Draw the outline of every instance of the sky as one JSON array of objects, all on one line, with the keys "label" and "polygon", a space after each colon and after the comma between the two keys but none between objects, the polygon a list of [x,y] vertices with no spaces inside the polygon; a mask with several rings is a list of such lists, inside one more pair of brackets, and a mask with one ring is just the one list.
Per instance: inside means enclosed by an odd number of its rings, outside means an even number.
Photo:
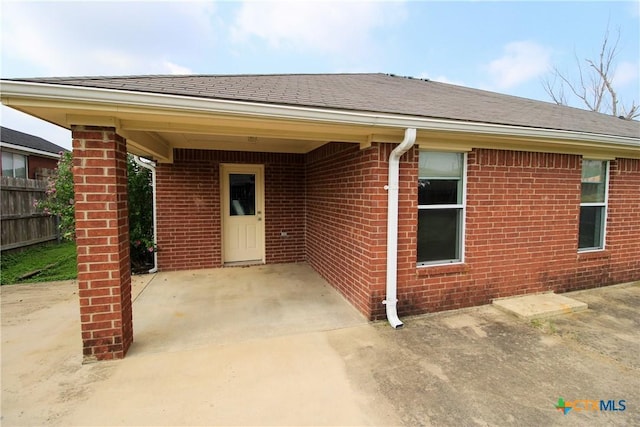
[{"label": "sky", "polygon": [[[614,85],[623,104],[640,101],[640,2],[539,1],[535,2],[433,1],[308,1],[276,2],[259,1],[135,2],[125,1],[43,2],[0,0],[0,78],[11,78],[94,75],[184,74],[354,73],[379,72],[422,78],[550,102],[542,84],[554,67],[571,78],[577,78],[577,61],[583,64],[585,59],[597,59],[607,28],[613,42],[620,33],[613,77]],[[41,137],[66,148],[72,147],[69,131],[2,106],[0,120],[3,126]]]}]

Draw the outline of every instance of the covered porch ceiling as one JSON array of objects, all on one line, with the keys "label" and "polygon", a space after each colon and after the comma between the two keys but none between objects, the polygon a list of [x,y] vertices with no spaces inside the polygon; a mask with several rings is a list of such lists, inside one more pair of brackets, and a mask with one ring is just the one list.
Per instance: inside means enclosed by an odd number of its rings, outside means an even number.
[{"label": "covered porch ceiling", "polygon": [[119,135],[127,139],[127,146],[130,153],[152,158],[162,163],[172,163],[173,148],[294,153],[307,153],[329,142],[336,141],[358,144],[362,149],[370,147],[373,142],[398,142],[402,140],[404,129],[402,128],[320,122],[309,120],[278,118],[247,114],[231,114],[172,110],[148,107],[89,105],[41,100],[37,102],[10,102],[10,106],[23,112],[68,129],[75,125],[102,126],[113,127]]}]

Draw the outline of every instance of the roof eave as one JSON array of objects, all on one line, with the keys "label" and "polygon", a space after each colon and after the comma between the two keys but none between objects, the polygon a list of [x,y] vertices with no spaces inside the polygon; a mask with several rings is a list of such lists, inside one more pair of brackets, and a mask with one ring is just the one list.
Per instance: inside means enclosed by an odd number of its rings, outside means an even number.
[{"label": "roof eave", "polygon": [[27,153],[32,155],[36,155],[41,157],[45,157],[53,159],[60,159],[60,153],[54,153],[23,146],[18,145],[9,143],[8,142],[0,141],[0,147],[8,149],[13,151]]},{"label": "roof eave", "polygon": [[548,140],[569,140],[640,148],[640,138],[564,130],[559,130],[489,123],[484,123],[360,111],[354,111],[240,101],[121,90],[8,80],[2,80],[2,102],[8,106],[19,105],[21,100],[51,100],[108,105],[115,108],[119,106],[156,108],[189,112],[246,115],[257,117],[312,121],[328,123],[360,125],[375,127],[408,128],[412,127],[420,130],[441,131],[483,135],[512,136],[522,138],[542,138]]}]

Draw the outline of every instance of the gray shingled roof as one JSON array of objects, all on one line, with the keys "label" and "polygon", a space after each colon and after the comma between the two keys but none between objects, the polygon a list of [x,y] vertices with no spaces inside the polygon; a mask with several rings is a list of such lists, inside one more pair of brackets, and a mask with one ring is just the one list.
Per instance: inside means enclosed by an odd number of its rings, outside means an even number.
[{"label": "gray shingled roof", "polygon": [[628,137],[640,138],[640,122],[625,120],[607,115],[554,104],[426,80],[382,74],[287,74],[283,75],[223,75],[84,77],[22,79],[13,80],[42,83],[194,97],[332,109],[393,114],[480,123],[485,123],[582,132]]},{"label": "gray shingled roof", "polygon": [[39,137],[4,127],[0,127],[0,138],[2,142],[14,145],[51,153],[56,155],[62,151],[68,151],[66,149]]}]

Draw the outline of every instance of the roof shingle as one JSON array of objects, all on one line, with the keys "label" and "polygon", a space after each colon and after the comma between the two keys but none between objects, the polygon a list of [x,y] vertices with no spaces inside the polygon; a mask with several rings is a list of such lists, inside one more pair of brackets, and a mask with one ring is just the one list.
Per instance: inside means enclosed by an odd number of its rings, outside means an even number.
[{"label": "roof shingle", "polygon": [[281,75],[161,75],[106,77],[84,77],[12,79],[18,81],[108,89],[203,98],[369,112],[472,122],[580,132],[636,138],[640,138],[640,122],[625,120],[608,115],[549,103],[421,79],[399,77],[386,74],[285,74]]},{"label": "roof shingle", "polygon": [[55,154],[68,150],[42,138],[4,127],[0,127],[0,138],[2,142],[14,145]]}]

